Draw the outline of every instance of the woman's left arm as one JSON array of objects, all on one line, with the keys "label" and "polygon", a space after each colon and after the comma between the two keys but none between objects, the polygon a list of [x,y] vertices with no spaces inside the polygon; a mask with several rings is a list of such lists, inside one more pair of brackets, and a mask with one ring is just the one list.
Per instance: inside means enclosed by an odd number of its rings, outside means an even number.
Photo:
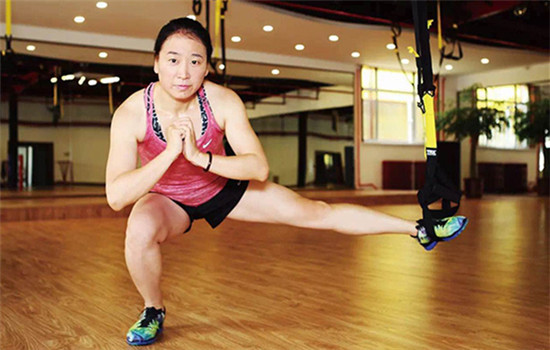
[{"label": "woman's left arm", "polygon": [[[230,145],[236,155],[234,156],[228,156],[212,155],[212,159],[209,171],[216,174],[227,178],[239,180],[251,180],[266,181],[269,173],[269,166],[263,149],[259,140],[249,122],[244,104],[235,92],[224,88],[222,93],[223,95],[223,114],[225,129],[225,134]],[[208,165],[209,159],[209,155],[205,153],[198,153],[191,162],[205,169]]]}]

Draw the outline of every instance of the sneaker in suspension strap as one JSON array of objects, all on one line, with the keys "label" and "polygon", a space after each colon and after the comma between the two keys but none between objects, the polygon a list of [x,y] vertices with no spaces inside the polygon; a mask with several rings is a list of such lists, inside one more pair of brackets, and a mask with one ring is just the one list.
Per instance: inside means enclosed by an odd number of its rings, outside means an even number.
[{"label": "sneaker in suspension strap", "polygon": [[166,311],[165,309],[156,309],[153,307],[146,307],[140,316],[140,318],[129,330],[126,337],[127,343],[130,345],[146,345],[151,344],[156,341],[162,332]]},{"label": "sneaker in suspension strap", "polygon": [[421,245],[427,250],[431,250],[441,241],[448,241],[453,239],[459,235],[465,228],[468,222],[467,218],[463,216],[453,216],[442,219],[434,219],[434,229],[435,237],[430,237],[425,227],[422,219],[417,221],[418,225],[415,227],[418,231],[416,238]]}]

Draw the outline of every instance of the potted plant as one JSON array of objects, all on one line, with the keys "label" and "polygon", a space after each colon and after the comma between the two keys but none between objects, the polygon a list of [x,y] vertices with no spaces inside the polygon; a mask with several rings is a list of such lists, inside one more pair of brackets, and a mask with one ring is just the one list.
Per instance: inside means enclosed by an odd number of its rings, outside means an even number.
[{"label": "potted plant", "polygon": [[514,130],[520,141],[527,140],[531,146],[538,144],[542,149],[544,158],[543,169],[537,176],[537,190],[540,195],[549,195],[550,173],[550,151],[546,144],[545,139],[550,136],[550,99],[543,99],[538,101],[528,104],[527,108],[527,112],[516,111],[514,118]]},{"label": "potted plant", "polygon": [[464,179],[465,183],[465,193],[468,198],[481,198],[483,191],[483,184],[482,179],[478,177],[477,158],[477,148],[479,141],[479,136],[483,135],[491,140],[495,128],[500,130],[509,125],[508,121],[503,112],[493,108],[462,107],[449,110],[437,119],[436,123],[437,129],[442,131],[449,135],[453,136],[457,141],[461,141],[469,136],[471,140],[470,157],[470,177]]}]

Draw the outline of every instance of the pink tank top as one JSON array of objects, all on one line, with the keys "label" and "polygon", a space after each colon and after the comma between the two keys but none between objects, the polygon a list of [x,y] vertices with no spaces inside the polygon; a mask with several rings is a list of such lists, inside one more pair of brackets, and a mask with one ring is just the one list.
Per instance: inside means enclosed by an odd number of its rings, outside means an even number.
[{"label": "pink tank top", "polygon": [[[204,172],[203,168],[195,166],[180,155],[171,165],[151,191],[159,193],[186,205],[197,206],[209,200],[222,190],[228,179],[209,172]],[[157,119],[153,98],[153,94],[155,83],[151,83],[146,89],[144,95],[147,114],[147,125],[145,139],[138,144],[138,152],[143,166],[153,159],[167,147]],[[196,140],[197,146],[201,152],[209,151],[214,155],[225,155],[223,140],[224,133],[215,120],[203,86],[197,91],[197,97],[200,105],[202,126],[200,138]]]}]

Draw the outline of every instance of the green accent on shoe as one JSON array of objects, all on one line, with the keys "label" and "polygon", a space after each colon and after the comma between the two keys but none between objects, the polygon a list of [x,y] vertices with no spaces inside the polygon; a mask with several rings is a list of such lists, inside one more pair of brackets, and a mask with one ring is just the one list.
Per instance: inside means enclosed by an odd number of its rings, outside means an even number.
[{"label": "green accent on shoe", "polygon": [[419,243],[427,250],[431,250],[441,241],[448,241],[455,238],[457,236],[462,232],[468,223],[468,219],[463,216],[454,216],[446,218],[434,220],[434,231],[437,238],[435,239],[427,235],[423,220],[418,221],[419,225],[417,227],[418,232],[416,238]]},{"label": "green accent on shoe", "polygon": [[152,307],[148,307],[142,312],[139,319],[129,330],[126,336],[127,343],[130,345],[149,345],[156,341],[162,332],[163,328],[163,324],[165,317],[165,309],[156,309]]}]

